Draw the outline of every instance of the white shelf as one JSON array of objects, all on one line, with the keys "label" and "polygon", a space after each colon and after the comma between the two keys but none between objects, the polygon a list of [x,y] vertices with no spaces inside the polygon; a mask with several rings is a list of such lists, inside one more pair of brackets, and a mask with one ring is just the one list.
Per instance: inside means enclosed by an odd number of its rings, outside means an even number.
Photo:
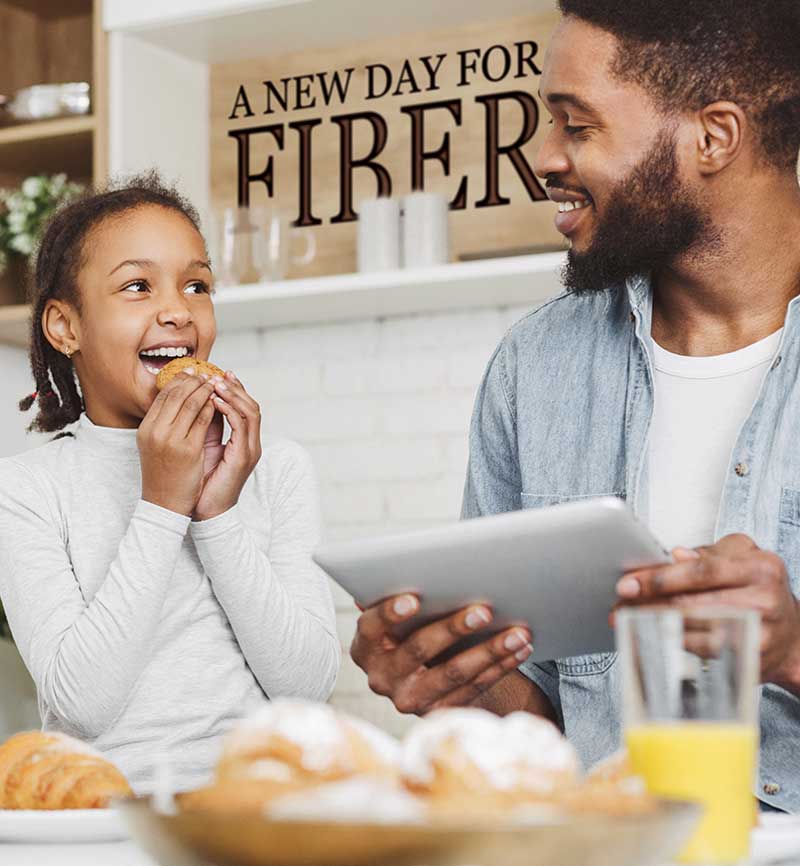
[{"label": "white shelf", "polygon": [[554,10],[557,0],[433,0],[267,0],[176,0],[167,4],[160,0],[104,0],[103,26],[107,30],[129,34],[180,56],[208,64],[303,51],[332,45],[355,43],[390,34],[408,34]]},{"label": "white shelf", "polygon": [[423,269],[344,275],[221,288],[214,297],[219,332],[446,311],[456,309],[535,304],[563,291],[557,274],[565,259],[565,254],[558,252],[444,265]]},{"label": "white shelf", "polygon": [[[536,304],[563,291],[558,273],[565,260],[565,253],[556,252],[444,265],[431,268],[289,280],[268,284],[244,285],[218,289],[214,300],[218,332],[225,332],[358,319],[365,319],[473,308]],[[28,346],[30,307],[21,305],[0,307],[0,345]]]}]

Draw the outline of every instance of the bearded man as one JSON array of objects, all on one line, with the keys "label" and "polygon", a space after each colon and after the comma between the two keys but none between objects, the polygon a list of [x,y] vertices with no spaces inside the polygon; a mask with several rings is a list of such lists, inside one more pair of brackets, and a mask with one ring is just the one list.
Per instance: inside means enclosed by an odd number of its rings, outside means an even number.
[{"label": "bearded man", "polygon": [[[478,394],[472,422],[463,512],[464,518],[612,494],[623,498],[674,554],[674,564],[624,575],[617,588],[621,605],[656,601],[685,607],[723,604],[758,610],[762,615],[760,776],[756,793],[765,806],[796,813],[800,807],[800,440],[800,191],[796,177],[800,131],[800,6],[795,0],[644,0],[559,0],[563,16],[548,47],[539,94],[553,120],[534,167],[560,208],[555,223],[571,243],[564,279],[567,291],[528,315],[509,331],[492,357]],[[419,599],[401,595],[363,613],[351,651],[375,691],[390,697],[401,711],[423,713],[440,706],[477,705],[501,714],[524,709],[557,722],[589,766],[617,748],[621,739],[619,681],[613,653],[531,664],[531,635],[523,628],[510,629],[456,656],[446,653],[462,636],[489,624],[491,610],[477,605],[418,630],[401,643],[390,636],[391,627],[416,613]]]}]

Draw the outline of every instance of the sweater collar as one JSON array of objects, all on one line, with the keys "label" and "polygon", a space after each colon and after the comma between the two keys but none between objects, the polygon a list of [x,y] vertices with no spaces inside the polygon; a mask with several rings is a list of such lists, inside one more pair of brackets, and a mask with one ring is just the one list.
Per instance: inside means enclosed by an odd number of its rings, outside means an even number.
[{"label": "sweater collar", "polygon": [[139,452],[137,442],[137,428],[118,428],[101,426],[94,424],[84,411],[80,416],[74,431],[76,440],[92,448],[98,455],[103,454],[112,456],[118,459],[139,460]]}]

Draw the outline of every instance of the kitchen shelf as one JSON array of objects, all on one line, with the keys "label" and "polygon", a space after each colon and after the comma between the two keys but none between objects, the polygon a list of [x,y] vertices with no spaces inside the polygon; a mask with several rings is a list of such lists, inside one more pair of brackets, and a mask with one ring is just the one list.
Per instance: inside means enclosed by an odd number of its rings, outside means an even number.
[{"label": "kitchen shelf", "polygon": [[[565,260],[565,254],[558,252],[444,265],[421,269],[342,275],[220,288],[214,296],[218,332],[406,315],[472,308],[535,304],[562,291],[558,273]],[[27,347],[29,310],[27,306],[0,307],[0,343]]]},{"label": "kitchen shelf", "polygon": [[565,259],[563,253],[558,252],[444,265],[421,269],[342,275],[222,288],[216,292],[215,305],[219,331],[225,331],[437,312],[456,309],[533,304],[560,292],[558,272]]},{"label": "kitchen shelf", "polygon": [[0,147],[21,143],[40,142],[44,140],[91,133],[95,130],[95,118],[89,114],[79,116],[55,118],[47,120],[32,121],[12,126],[0,127]]}]

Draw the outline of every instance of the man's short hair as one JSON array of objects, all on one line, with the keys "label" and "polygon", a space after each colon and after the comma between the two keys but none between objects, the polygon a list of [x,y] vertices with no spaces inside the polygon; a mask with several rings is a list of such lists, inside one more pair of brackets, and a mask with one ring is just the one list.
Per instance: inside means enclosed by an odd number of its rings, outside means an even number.
[{"label": "man's short hair", "polygon": [[559,0],[559,10],[609,32],[618,39],[619,47],[609,72],[620,80],[637,82],[651,93],[658,109],[666,113],[696,110],[718,100],[736,102],[748,116],[758,138],[763,161],[781,170],[796,169],[800,144],[800,0]]}]

